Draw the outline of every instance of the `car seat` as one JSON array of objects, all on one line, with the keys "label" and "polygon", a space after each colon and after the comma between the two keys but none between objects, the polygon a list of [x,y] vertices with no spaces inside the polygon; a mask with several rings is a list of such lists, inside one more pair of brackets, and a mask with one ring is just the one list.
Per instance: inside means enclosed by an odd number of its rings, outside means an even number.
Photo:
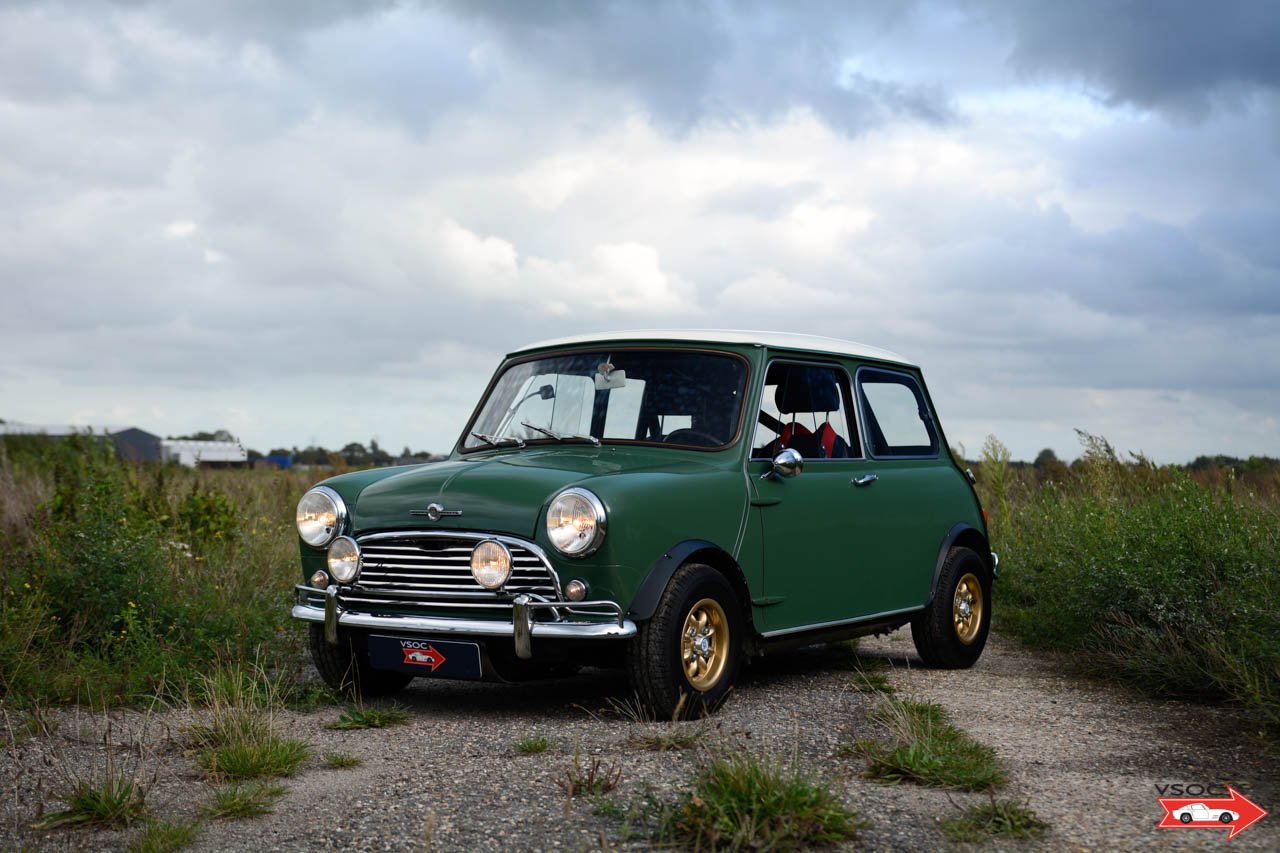
[{"label": "car seat", "polygon": [[[830,412],[840,410],[840,390],[833,371],[827,368],[803,366],[790,366],[782,383],[778,384],[775,394],[775,405],[781,415],[792,415],[792,420],[784,425],[780,434],[771,444],[769,452],[771,456],[784,448],[796,449],[804,458],[849,458],[848,442],[836,432],[829,422]],[[814,431],[795,420],[796,413],[823,413],[823,421]]]}]

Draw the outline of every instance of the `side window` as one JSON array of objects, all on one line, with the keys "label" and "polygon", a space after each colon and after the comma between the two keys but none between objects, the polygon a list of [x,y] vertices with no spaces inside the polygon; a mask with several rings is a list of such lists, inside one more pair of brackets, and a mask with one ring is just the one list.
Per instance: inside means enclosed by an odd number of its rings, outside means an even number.
[{"label": "side window", "polygon": [[783,448],[794,448],[806,459],[860,458],[861,454],[853,418],[847,373],[839,368],[781,362],[774,362],[768,367],[752,451],[752,459],[771,459]]},{"label": "side window", "polygon": [[868,444],[872,454],[877,457],[912,456],[936,456],[939,451],[938,434],[920,386],[911,375],[890,371],[865,368],[858,371],[857,382],[862,401]]}]

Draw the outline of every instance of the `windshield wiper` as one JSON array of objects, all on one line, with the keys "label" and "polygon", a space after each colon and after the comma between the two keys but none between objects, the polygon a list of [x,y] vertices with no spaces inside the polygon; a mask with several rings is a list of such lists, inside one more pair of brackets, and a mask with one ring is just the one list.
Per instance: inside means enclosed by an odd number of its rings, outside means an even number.
[{"label": "windshield wiper", "polygon": [[559,434],[551,430],[530,423],[526,421],[522,421],[521,426],[534,430],[556,440],[562,441],[579,440],[585,441],[591,443],[594,447],[599,447],[601,443],[599,439],[590,435],[568,434]]},{"label": "windshield wiper", "polygon": [[471,436],[484,442],[494,447],[499,447],[513,445],[523,448],[526,443],[521,439],[514,436],[493,436],[472,431]]}]

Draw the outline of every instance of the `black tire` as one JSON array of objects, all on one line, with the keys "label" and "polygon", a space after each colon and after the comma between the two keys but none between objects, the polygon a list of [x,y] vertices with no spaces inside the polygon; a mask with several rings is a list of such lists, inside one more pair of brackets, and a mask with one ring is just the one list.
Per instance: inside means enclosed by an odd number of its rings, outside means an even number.
[{"label": "black tire", "polygon": [[[652,617],[640,625],[638,635],[627,646],[627,669],[631,687],[641,701],[657,719],[672,719],[678,710],[683,718],[714,710],[723,701],[731,689],[741,662],[744,625],[741,604],[728,581],[721,573],[706,565],[691,563],[683,566],[672,576]],[[728,634],[727,641],[714,646],[726,656],[714,682],[698,688],[691,682],[681,658],[682,631],[691,612],[701,604],[703,612],[715,609],[703,604],[708,599],[718,605]]]},{"label": "black tire", "polygon": [[[986,562],[973,550],[962,547],[955,547],[950,550],[944,563],[933,599],[929,606],[911,622],[912,637],[917,651],[925,664],[933,668],[958,669],[971,667],[981,655],[989,634],[991,615],[991,575]],[[969,589],[975,580],[981,593],[978,623],[966,643],[958,629],[953,610],[957,589],[963,579]]]},{"label": "black tire", "polygon": [[1232,821],[1232,817],[1230,813],[1223,813],[1219,819],[1221,823],[1226,824],[1230,824]]},{"label": "black tire", "polygon": [[1191,822],[1192,818],[1190,814],[1184,812],[1179,819],[1183,824],[1187,824]]},{"label": "black tire", "polygon": [[400,691],[412,680],[413,676],[402,673],[376,669],[369,664],[367,651],[354,647],[349,636],[340,633],[338,645],[331,645],[325,640],[323,625],[310,625],[310,649],[313,662],[324,683],[332,689],[342,694],[364,698],[376,698],[392,695]]}]

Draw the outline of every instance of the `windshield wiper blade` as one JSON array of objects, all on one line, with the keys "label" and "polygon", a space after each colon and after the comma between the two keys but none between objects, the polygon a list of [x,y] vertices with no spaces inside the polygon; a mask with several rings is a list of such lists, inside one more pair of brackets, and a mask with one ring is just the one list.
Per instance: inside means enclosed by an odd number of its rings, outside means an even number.
[{"label": "windshield wiper blade", "polygon": [[521,426],[534,430],[556,440],[562,441],[579,440],[585,441],[591,443],[594,447],[599,447],[601,443],[599,439],[590,435],[568,434],[559,434],[551,430],[530,423],[526,421],[522,421]]},{"label": "windshield wiper blade", "polygon": [[514,436],[493,436],[472,431],[471,436],[484,442],[494,447],[499,447],[513,445],[523,448],[526,443],[521,439]]}]

